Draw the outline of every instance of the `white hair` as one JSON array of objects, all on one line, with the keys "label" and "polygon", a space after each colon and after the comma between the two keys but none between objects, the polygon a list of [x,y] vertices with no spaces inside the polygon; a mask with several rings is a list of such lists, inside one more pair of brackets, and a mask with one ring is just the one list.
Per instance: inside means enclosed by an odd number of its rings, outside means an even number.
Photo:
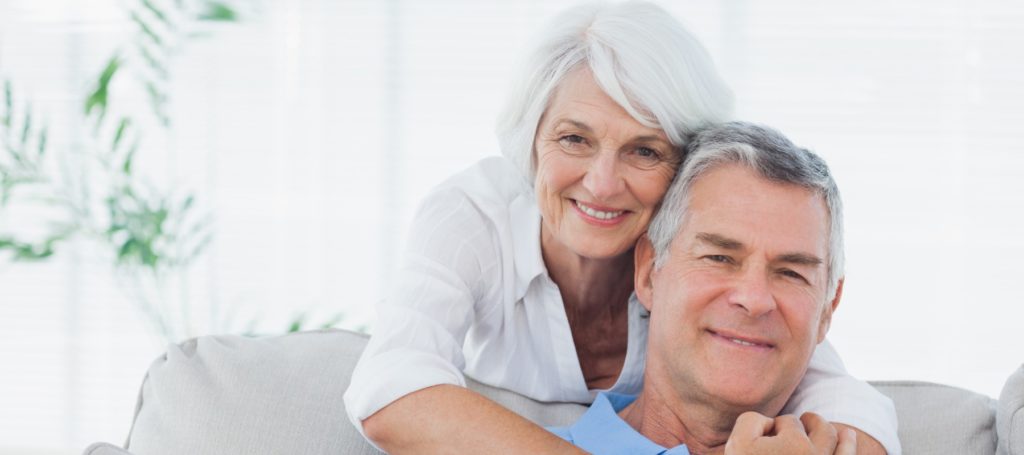
[{"label": "white hair", "polygon": [[684,222],[687,210],[689,193],[697,180],[706,173],[725,164],[740,164],[752,170],[763,178],[775,182],[800,186],[821,195],[829,213],[829,247],[827,265],[827,297],[833,298],[840,280],[844,275],[844,241],[842,204],[838,188],[825,161],[814,153],[795,145],[777,130],[747,122],[731,122],[702,130],[687,147],[685,160],[649,227],[648,236],[655,251],[655,268],[661,268],[669,256],[670,247]]},{"label": "white hair", "polygon": [[566,75],[582,65],[588,66],[598,84],[605,93],[642,125],[663,129],[673,145],[681,149],[692,134],[705,126],[727,120],[732,113],[733,94],[718,73],[708,52],[675,18],[658,6],[641,0],[614,4],[590,3],[575,6],[560,13],[546,26],[523,63],[498,120],[497,131],[502,153],[516,164],[530,181],[534,179],[533,144],[538,124],[554,93]]}]

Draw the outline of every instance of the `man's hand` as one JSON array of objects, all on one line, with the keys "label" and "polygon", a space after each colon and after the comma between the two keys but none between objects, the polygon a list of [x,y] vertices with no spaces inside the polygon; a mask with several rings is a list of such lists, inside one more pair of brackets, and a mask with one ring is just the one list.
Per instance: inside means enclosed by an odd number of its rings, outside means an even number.
[{"label": "man's hand", "polygon": [[752,411],[740,415],[726,444],[724,452],[728,455],[771,454],[844,455],[856,455],[856,434],[850,430],[845,429],[839,432],[828,422],[815,413],[805,413],[798,419],[792,415],[783,415],[773,419]]}]

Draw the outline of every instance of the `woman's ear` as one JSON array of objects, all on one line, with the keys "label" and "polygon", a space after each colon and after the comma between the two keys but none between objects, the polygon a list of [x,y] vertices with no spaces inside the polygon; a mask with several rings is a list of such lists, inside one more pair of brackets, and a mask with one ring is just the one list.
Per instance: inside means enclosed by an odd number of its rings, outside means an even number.
[{"label": "woman's ear", "polygon": [[638,239],[634,252],[635,269],[634,283],[635,291],[640,302],[647,310],[648,312],[652,311],[653,303],[653,292],[652,275],[655,271],[654,263],[655,261],[655,254],[653,246],[646,233]]}]

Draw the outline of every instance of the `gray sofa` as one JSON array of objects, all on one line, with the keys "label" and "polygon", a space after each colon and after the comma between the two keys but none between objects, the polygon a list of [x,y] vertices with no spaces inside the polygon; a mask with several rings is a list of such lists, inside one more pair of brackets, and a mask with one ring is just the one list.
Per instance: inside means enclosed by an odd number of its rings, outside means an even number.
[{"label": "gray sofa", "polygon": [[[173,346],[150,367],[141,388],[131,429],[123,448],[107,443],[93,444],[83,452],[88,455],[239,454],[371,454],[380,453],[367,444],[347,420],[342,400],[352,369],[366,342],[366,335],[340,330],[330,330],[256,339],[233,336],[206,336]],[[899,433],[905,454],[1024,454],[1024,366],[1010,376],[999,400],[958,388],[916,381],[880,381],[871,383],[895,401],[899,419]],[[567,425],[586,409],[582,405],[561,403],[540,403],[516,394],[473,382],[470,386],[541,425]]]}]

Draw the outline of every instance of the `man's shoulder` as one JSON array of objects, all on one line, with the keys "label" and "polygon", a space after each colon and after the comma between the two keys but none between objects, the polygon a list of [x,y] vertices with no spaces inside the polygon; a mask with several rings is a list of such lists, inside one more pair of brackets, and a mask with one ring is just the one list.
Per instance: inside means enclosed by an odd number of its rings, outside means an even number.
[{"label": "man's shoulder", "polygon": [[619,412],[637,399],[632,395],[603,392],[598,395],[586,413],[573,425],[564,427],[548,427],[549,431],[591,453],[622,453],[641,454],[688,453],[683,446],[671,450],[667,450],[646,438],[618,416]]}]

